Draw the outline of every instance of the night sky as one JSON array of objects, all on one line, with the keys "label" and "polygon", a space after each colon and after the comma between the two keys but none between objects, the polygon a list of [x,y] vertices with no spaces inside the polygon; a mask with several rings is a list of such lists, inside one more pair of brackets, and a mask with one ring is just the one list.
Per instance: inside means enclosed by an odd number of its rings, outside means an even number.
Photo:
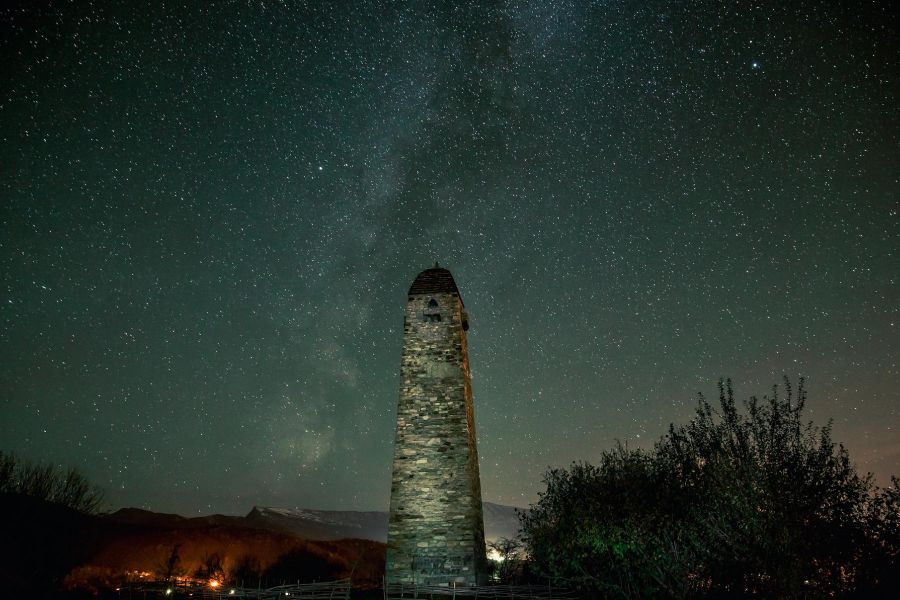
[{"label": "night sky", "polygon": [[181,2],[22,2],[0,15],[0,450],[80,468],[106,491],[108,509],[130,505],[181,513],[245,513],[254,505],[344,509],[387,509],[406,290],[418,272],[438,261],[453,272],[472,320],[469,341],[484,500],[524,506],[536,498],[545,468],[593,458],[619,440],[647,448],[674,422],[690,419],[698,391],[714,397],[719,377],[733,377],[739,399],[765,394],[785,376],[808,376],[808,417],[833,429],[860,468],[886,480],[900,469],[900,183],[898,30],[890,2],[535,2],[427,6],[431,2]]}]

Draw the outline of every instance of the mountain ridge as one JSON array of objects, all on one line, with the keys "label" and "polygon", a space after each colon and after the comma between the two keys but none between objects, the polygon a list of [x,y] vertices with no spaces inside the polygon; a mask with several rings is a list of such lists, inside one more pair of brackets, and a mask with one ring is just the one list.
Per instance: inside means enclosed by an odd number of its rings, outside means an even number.
[{"label": "mountain ridge", "polygon": [[[106,520],[125,525],[186,529],[192,529],[222,526],[236,526],[275,531],[310,540],[329,541],[344,539],[358,539],[387,542],[388,511],[324,510],[318,509],[253,506],[245,516],[217,514],[187,517],[173,513],[161,513],[133,507],[125,507],[102,517]],[[518,508],[484,501],[483,506],[486,540],[491,541],[504,537],[511,538],[516,536],[519,528],[516,512]]]}]

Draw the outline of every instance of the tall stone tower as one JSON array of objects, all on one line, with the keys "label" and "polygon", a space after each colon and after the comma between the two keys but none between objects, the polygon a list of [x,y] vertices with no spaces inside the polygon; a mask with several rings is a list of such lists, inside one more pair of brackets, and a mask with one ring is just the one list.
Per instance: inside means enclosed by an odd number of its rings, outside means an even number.
[{"label": "tall stone tower", "polygon": [[409,290],[404,321],[404,338],[400,374],[400,391],[393,468],[386,565],[387,583],[406,582],[467,585],[482,584],[487,579],[482,504],[467,342],[468,316],[451,272],[436,265],[420,273]]}]

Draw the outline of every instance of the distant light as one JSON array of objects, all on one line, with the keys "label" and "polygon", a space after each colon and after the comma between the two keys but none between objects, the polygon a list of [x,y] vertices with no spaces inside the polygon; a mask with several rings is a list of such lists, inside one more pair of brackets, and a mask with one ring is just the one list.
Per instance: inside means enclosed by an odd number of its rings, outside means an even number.
[{"label": "distant light", "polygon": [[218,581],[213,579],[214,580],[210,580],[209,585],[210,587],[215,588],[219,587],[221,584],[222,583]]},{"label": "distant light", "polygon": [[759,63],[757,62],[753,62],[751,66],[752,66],[753,69],[758,69],[759,67]]},{"label": "distant light", "polygon": [[172,594],[172,590],[171,588],[167,588],[165,592],[166,595],[170,595]]}]

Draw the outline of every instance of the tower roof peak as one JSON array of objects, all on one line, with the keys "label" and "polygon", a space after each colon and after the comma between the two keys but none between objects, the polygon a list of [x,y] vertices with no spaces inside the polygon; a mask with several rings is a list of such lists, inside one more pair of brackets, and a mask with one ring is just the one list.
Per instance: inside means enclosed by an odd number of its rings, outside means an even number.
[{"label": "tower roof peak", "polygon": [[460,296],[459,291],[451,273],[445,268],[438,266],[436,262],[434,267],[425,270],[419,273],[409,289],[409,295],[424,294],[451,293]]}]

